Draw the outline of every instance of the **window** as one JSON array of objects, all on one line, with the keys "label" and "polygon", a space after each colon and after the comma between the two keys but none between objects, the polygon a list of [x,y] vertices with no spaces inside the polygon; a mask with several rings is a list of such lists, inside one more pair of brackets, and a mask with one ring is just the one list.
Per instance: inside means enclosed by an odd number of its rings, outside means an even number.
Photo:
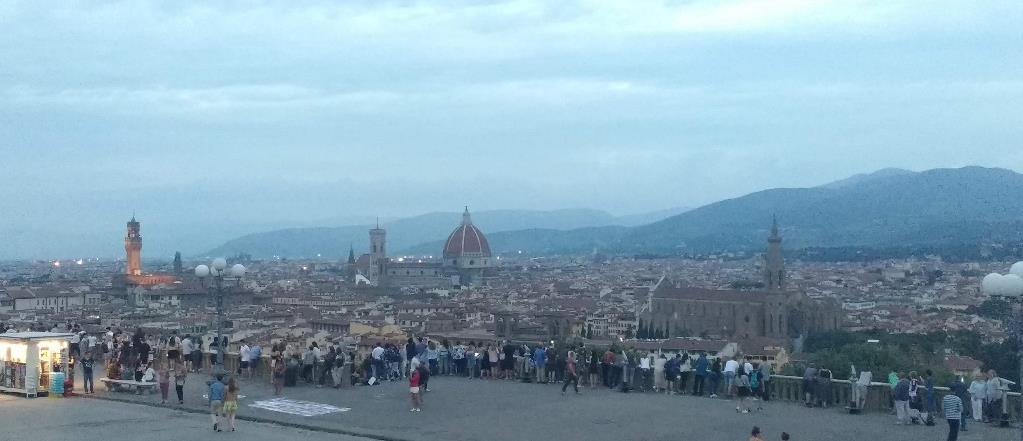
[{"label": "window", "polygon": [[475,265],[475,264],[474,260],[470,260],[469,263],[470,266]]}]

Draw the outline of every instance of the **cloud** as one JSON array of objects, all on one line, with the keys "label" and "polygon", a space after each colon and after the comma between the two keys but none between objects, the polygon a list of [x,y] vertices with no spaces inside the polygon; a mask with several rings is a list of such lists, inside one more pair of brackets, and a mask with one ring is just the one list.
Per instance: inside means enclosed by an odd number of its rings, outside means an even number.
[{"label": "cloud", "polygon": [[[775,186],[813,185],[877,168],[957,166],[1019,156],[1022,57],[1017,57],[1018,24],[1023,18],[1018,1],[709,0],[300,1],[150,2],[89,1],[47,5],[29,1],[0,1],[0,150],[6,170],[0,176],[0,197],[16,214],[0,217],[0,231],[20,230],[145,206],[166,225],[185,225],[200,212],[207,222],[245,213],[251,220],[272,214],[409,214],[468,202],[493,208],[597,207],[620,213],[697,204]],[[253,195],[225,209],[205,188],[251,188]]]}]

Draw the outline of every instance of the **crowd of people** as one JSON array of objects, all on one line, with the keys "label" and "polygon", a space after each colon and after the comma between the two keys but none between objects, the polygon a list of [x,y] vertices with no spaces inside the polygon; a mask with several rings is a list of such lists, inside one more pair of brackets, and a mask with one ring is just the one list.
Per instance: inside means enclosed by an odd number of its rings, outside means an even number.
[{"label": "crowd of people", "polygon": [[[63,327],[56,325],[50,331],[71,333],[69,348],[70,364],[81,366],[84,394],[94,394],[94,371],[96,363],[101,362],[107,378],[158,384],[162,402],[166,404],[173,383],[178,404],[184,404],[184,386],[189,373],[204,369],[204,354],[209,354],[209,373],[218,375],[207,384],[214,430],[233,429],[239,389],[237,379],[267,378],[276,395],[300,382],[317,387],[371,386],[408,379],[413,412],[421,411],[430,376],[457,376],[472,380],[504,380],[561,385],[562,395],[571,389],[602,387],[627,392],[647,392],[735,399],[737,413],[748,413],[763,409],[763,403],[770,400],[774,365],[765,357],[713,357],[704,352],[638,351],[623,347],[598,349],[577,345],[560,346],[541,344],[531,346],[506,342],[499,344],[410,338],[402,345],[380,342],[362,357],[331,342],[321,345],[313,342],[303,348],[283,342],[273,344],[266,358],[260,345],[239,341],[237,370],[225,382],[218,348],[228,346],[228,339],[212,340],[204,350],[203,339],[174,331],[165,336],[147,336],[140,329],[131,334],[108,327],[105,333],[88,335],[77,325],[69,324]],[[949,426],[949,440],[955,440],[959,431],[967,431],[967,420],[996,423],[1001,418],[1004,382],[993,370],[977,374],[968,386],[959,378],[948,385],[950,392],[938,402],[933,374],[929,369],[922,374],[915,372],[890,372],[888,379],[892,389],[892,407],[898,424],[933,425],[940,408]],[[802,382],[806,407],[828,407],[833,402],[833,374],[829,369],[809,364],[804,371]]]},{"label": "crowd of people", "polygon": [[[967,422],[970,418],[979,423],[989,423],[998,422],[1002,414],[1004,379],[1000,378],[993,369],[985,373],[977,373],[968,387],[962,378],[956,378],[948,385],[949,391],[941,401],[941,409],[949,426],[948,440],[953,441],[957,439],[958,433],[968,431]],[[932,370],[926,370],[922,376],[916,371],[893,373],[888,376],[893,390],[893,398],[897,424],[935,425],[934,416],[938,411],[937,399],[934,376]]]}]

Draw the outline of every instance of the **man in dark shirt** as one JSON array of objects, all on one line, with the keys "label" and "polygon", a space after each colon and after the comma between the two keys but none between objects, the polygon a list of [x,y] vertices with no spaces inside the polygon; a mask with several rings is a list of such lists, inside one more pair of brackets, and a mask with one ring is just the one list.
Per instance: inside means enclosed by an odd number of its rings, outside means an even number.
[{"label": "man in dark shirt", "polygon": [[83,369],[83,374],[84,378],[83,389],[85,393],[90,394],[94,393],[93,374],[94,360],[91,352],[87,352],[85,358],[81,360],[81,365]]},{"label": "man in dark shirt", "polygon": [[904,373],[900,373],[899,376],[900,380],[896,385],[893,391],[895,404],[895,408],[897,416],[897,424],[904,424],[909,416],[910,382]]}]

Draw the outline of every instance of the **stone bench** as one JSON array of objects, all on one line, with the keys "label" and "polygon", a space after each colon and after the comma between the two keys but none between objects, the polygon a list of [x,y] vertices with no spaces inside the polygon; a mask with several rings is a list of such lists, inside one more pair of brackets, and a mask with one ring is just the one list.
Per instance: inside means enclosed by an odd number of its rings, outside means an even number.
[{"label": "stone bench", "polygon": [[137,394],[145,390],[149,391],[151,393],[155,393],[158,383],[154,382],[148,382],[129,380],[124,380],[105,378],[105,377],[97,380],[104,383],[108,391],[116,391],[123,390],[130,391],[134,390]]}]

